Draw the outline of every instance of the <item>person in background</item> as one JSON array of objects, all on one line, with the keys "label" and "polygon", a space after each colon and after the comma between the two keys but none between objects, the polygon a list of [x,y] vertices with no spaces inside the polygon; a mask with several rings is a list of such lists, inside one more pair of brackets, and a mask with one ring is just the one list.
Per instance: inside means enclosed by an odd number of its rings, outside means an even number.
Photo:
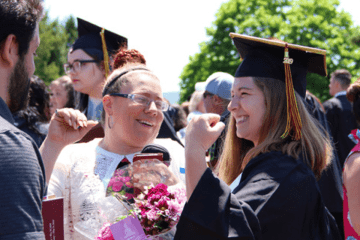
[{"label": "person in background", "polygon": [[[332,153],[332,158],[327,168],[323,172],[318,182],[323,200],[325,205],[335,219],[341,236],[344,240],[343,207],[343,200],[342,177],[342,172],[336,149],[335,150],[334,145],[332,142],[333,149]],[[321,131],[325,131],[325,133],[329,135],[331,140],[331,133],[326,117],[324,108],[321,103],[321,102],[317,97],[307,90],[305,98],[306,106],[309,112],[313,117],[319,121]]]},{"label": "person in background", "polygon": [[178,104],[172,104],[171,106],[174,110],[174,114],[172,119],[173,119],[174,124],[174,128],[176,132],[177,132],[186,127],[187,125],[186,113],[185,112],[182,107]]},{"label": "person in background", "polygon": [[178,136],[175,129],[174,124],[174,116],[176,113],[176,109],[171,106],[170,102],[166,99],[164,99],[168,104],[169,105],[169,109],[168,110],[163,112],[164,118],[164,119],[160,128],[159,133],[157,137],[157,139],[172,139],[170,140],[175,141],[182,147],[184,147],[184,145],[180,138]]},{"label": "person in background", "polygon": [[[102,29],[95,25],[82,19],[78,18],[78,34],[79,38],[73,44],[68,53],[68,62],[64,64],[64,69],[67,75],[69,75],[73,83],[73,86],[76,92],[75,103],[75,108],[78,109],[86,115],[88,119],[93,120],[100,121],[101,117],[102,103],[102,97],[101,92],[107,77],[110,72],[111,59],[107,56],[112,56],[113,53],[120,48],[126,48],[127,44],[127,39],[110,31],[104,30],[104,38],[101,37]],[[103,53],[103,49],[106,45],[107,52]]]},{"label": "person in background", "polygon": [[[360,239],[360,192],[359,188],[360,174],[360,133],[359,129],[353,129],[349,135],[349,138],[354,141],[356,145],[350,152],[344,163],[343,176],[343,191],[344,195],[343,212],[343,216],[345,236],[345,240],[352,239]],[[352,104],[352,109],[358,124],[360,123],[360,78],[355,83],[351,84],[347,91],[346,97]]]},{"label": "person in background", "polygon": [[23,109],[27,106],[30,83],[30,77],[34,74],[35,68],[34,58],[40,42],[39,33],[39,23],[43,15],[43,6],[41,0],[30,0],[26,1],[14,0],[0,0],[0,114],[0,197],[1,212],[0,223],[0,238],[4,240],[23,239],[44,240],[43,223],[41,211],[43,198],[46,194],[46,186],[49,180],[55,162],[60,151],[68,144],[80,139],[95,123],[91,121],[87,121],[85,116],[78,111],[67,109],[62,109],[52,116],[47,136],[39,150],[36,144],[30,136],[14,126],[14,121],[12,114]]},{"label": "person in background", "polygon": [[204,91],[195,91],[192,95],[189,104],[189,113],[187,117],[188,124],[194,116],[199,115],[200,115],[206,112],[204,106],[204,102],[203,95]]},{"label": "person in background", "polygon": [[189,112],[189,101],[186,101],[182,103],[181,106],[183,109],[186,115],[186,118],[188,116]]},{"label": "person in background", "polygon": [[134,49],[119,49],[115,55],[114,53],[113,59],[114,59],[112,63],[112,69],[115,69],[113,70],[120,68],[129,63],[138,63],[146,65],[146,61],[144,57],[138,50]]},{"label": "person in background", "polygon": [[174,115],[173,113],[172,119],[174,123],[174,129],[176,133],[178,138],[184,143],[185,134],[185,130],[187,125],[187,121],[186,114],[183,108],[178,104],[172,104],[171,107],[174,111]]},{"label": "person in background", "polygon": [[74,94],[75,94],[72,82],[70,78],[71,77],[69,77],[65,75],[51,82],[50,87],[49,85],[50,93],[50,114],[52,115],[55,113],[56,109],[67,108],[75,108],[75,103]]},{"label": "person in background", "polygon": [[339,157],[341,169],[343,168],[343,165],[346,158],[351,149],[354,147],[354,143],[347,137],[351,130],[355,129],[357,126],[356,121],[351,109],[351,104],[346,98],[346,91],[349,86],[351,82],[351,76],[350,72],[344,69],[334,71],[331,75],[329,87],[329,92],[332,98],[324,102],[323,105],[325,109],[327,118],[335,146],[337,152]]},{"label": "person in background", "polygon": [[29,101],[27,107],[23,110],[18,111],[13,114],[14,120],[14,125],[29,135],[36,143],[39,148],[46,136],[48,131],[48,124],[50,120],[49,107],[49,95],[46,89],[46,85],[40,78],[36,76],[31,76],[30,82]]},{"label": "person in background", "polygon": [[[324,205],[317,180],[330,161],[332,149],[329,138],[320,131],[314,119],[308,112],[303,102],[305,96],[307,71],[326,75],[325,51],[238,34],[230,34],[243,61],[236,71],[231,93],[231,101],[228,106],[231,116],[219,167],[219,179],[206,167],[205,152],[219,136],[225,127],[217,114],[205,114],[194,118],[187,127],[185,152],[186,164],[186,179],[187,201],[178,224],[175,239],[303,239],[339,239],[340,235],[335,221]],[[239,179],[233,188],[228,185]]]},{"label": "person in background", "polygon": [[212,169],[214,169],[219,159],[221,154],[221,150],[223,143],[223,139],[225,138],[226,130],[230,113],[227,109],[229,103],[231,98],[231,88],[234,81],[234,77],[228,73],[220,72],[216,72],[211,75],[207,78],[205,87],[205,91],[203,95],[204,101],[204,106],[206,113],[214,113],[220,115],[220,121],[225,124],[225,128],[219,137],[208,150],[209,158],[209,164]]}]

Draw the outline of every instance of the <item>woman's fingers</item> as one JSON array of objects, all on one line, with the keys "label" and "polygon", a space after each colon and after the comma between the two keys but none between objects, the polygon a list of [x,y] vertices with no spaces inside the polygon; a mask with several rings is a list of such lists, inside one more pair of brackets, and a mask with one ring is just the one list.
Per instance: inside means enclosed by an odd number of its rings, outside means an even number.
[{"label": "woman's fingers", "polygon": [[75,130],[76,130],[80,127],[87,127],[87,119],[85,115],[78,110],[76,110],[68,108],[63,108],[65,109],[57,109],[55,114],[54,115],[55,119],[59,121],[61,121],[71,127]]},{"label": "woman's fingers", "polygon": [[220,135],[222,131],[225,127],[224,123],[220,122],[220,116],[216,114],[202,114],[204,115],[194,117],[187,128],[186,133],[186,138],[185,142],[194,148],[201,148],[205,151],[213,144]]}]

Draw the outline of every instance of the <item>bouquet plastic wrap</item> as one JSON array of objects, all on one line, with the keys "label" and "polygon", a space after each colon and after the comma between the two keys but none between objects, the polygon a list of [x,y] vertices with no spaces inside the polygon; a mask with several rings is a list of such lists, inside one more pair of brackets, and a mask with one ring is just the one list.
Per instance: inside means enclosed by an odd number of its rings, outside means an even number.
[{"label": "bouquet plastic wrap", "polygon": [[[116,170],[111,178],[106,191],[107,198],[116,198],[121,205],[127,210],[126,214],[119,212],[115,219],[108,219],[99,231],[95,239],[99,240],[122,239],[126,239],[113,237],[110,230],[123,228],[126,230],[122,230],[124,236],[130,232],[133,233],[134,239],[173,239],[174,228],[179,220],[183,208],[186,201],[186,194],[184,185],[175,176],[164,163],[156,159],[143,159]],[[120,226],[126,223],[128,227]]]}]

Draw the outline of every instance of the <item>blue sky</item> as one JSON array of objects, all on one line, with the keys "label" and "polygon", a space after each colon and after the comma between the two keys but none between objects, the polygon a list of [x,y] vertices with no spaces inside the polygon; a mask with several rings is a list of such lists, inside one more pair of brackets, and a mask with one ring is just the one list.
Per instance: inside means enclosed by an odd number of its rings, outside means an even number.
[{"label": "blue sky", "polygon": [[[189,61],[189,57],[199,51],[199,44],[207,39],[205,27],[210,27],[215,18],[215,15],[222,3],[228,1],[222,0],[185,0],[179,1],[157,0],[104,0],[96,1],[74,0],[45,0],[45,7],[49,12],[51,19],[57,18],[62,21],[71,14],[75,17],[79,17],[99,25],[126,37],[129,39],[129,48],[134,48],[140,51],[145,57],[147,61],[147,65],[155,72],[161,81],[163,92],[179,91],[179,77],[183,68]],[[360,14],[357,13],[360,8],[360,0],[340,0],[340,8],[351,14],[356,25],[360,25]]]}]

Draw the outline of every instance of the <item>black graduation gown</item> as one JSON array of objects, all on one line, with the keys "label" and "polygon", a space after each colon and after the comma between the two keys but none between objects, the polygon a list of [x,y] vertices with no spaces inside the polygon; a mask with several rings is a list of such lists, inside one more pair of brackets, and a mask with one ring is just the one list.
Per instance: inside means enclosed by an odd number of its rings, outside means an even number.
[{"label": "black graduation gown", "polygon": [[257,156],[248,163],[243,172],[240,183],[232,194],[228,185],[214,176],[210,169],[206,170],[195,189],[191,197],[185,206],[177,228],[175,239],[289,239],[293,240],[300,239],[341,239],[335,221],[323,204],[318,185],[312,172],[302,161],[294,159],[279,152],[271,152]]}]

